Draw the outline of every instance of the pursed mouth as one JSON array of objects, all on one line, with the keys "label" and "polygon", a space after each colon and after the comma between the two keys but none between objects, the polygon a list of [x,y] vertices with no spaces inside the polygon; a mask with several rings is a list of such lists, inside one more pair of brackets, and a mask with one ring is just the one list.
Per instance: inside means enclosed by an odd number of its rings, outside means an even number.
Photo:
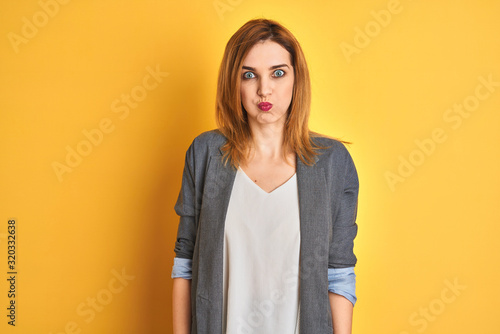
[{"label": "pursed mouth", "polygon": [[267,111],[271,109],[273,105],[271,104],[273,103],[267,102],[262,102],[258,104],[259,109],[261,109],[263,111]]}]

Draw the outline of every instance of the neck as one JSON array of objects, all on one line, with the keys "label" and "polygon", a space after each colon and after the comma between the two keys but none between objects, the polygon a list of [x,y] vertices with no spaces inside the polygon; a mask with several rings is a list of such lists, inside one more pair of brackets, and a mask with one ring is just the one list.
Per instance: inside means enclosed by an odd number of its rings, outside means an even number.
[{"label": "neck", "polygon": [[251,146],[249,149],[249,159],[255,158],[267,160],[281,160],[283,156],[283,150],[284,128],[283,124],[273,124],[268,124],[264,125],[258,124],[253,127],[251,123],[250,129],[252,134],[252,141]]}]

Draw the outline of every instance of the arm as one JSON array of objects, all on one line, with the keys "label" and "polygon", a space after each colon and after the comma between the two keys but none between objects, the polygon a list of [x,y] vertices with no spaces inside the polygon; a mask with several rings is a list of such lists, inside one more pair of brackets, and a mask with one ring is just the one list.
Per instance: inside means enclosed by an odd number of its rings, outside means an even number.
[{"label": "arm", "polygon": [[354,269],[357,259],[353,251],[354,239],[357,234],[357,227],[356,220],[358,200],[359,183],[356,169],[349,153],[346,152],[345,170],[343,174],[343,185],[341,193],[337,196],[333,196],[337,206],[337,211],[333,220],[332,235],[332,240],[330,245],[329,266],[329,297],[332,315],[332,322],[335,334],[350,334],[352,331],[353,307],[356,301],[355,288],[355,278]]},{"label": "arm", "polygon": [[191,304],[190,300],[191,290],[191,280],[182,278],[174,278],[173,281],[172,302],[173,316],[173,334],[189,334],[191,331]]},{"label": "arm", "polygon": [[329,293],[329,297],[332,315],[332,321],[335,334],[350,334],[352,327],[353,308],[357,300],[355,291],[356,277],[353,266],[347,268],[328,268]]},{"label": "arm", "polygon": [[181,188],[174,210],[180,217],[174,251],[176,255],[172,271],[173,284],[172,293],[173,334],[189,334],[191,331],[191,303],[192,259],[197,227],[196,220],[196,195],[193,163],[194,159],[193,152],[193,144],[187,149]]},{"label": "arm", "polygon": [[351,334],[352,332],[353,305],[348,299],[340,295],[335,293],[329,292],[329,297],[332,313],[332,318],[334,333],[337,334]]},{"label": "arm", "polygon": [[173,334],[187,334],[191,332],[191,290],[192,268],[192,260],[188,259],[175,257],[171,276],[173,279],[172,304],[173,316]]}]

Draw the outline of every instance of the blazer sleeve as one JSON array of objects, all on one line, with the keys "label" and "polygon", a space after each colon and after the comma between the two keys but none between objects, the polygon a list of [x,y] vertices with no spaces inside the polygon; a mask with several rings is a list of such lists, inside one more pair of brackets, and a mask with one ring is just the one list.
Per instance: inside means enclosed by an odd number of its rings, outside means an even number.
[{"label": "blazer sleeve", "polygon": [[355,266],[357,259],[353,251],[354,243],[354,239],[357,235],[358,227],[356,223],[358,200],[359,184],[358,175],[352,157],[344,146],[345,154],[343,180],[340,194],[332,196],[334,203],[332,204],[335,209],[332,224],[332,239],[329,249],[329,268],[345,268]]},{"label": "blazer sleeve", "polygon": [[183,171],[181,188],[178,197],[177,201],[174,207],[175,211],[180,217],[174,251],[177,258],[192,259],[194,250],[197,228],[196,186],[194,168],[194,146],[193,142],[186,152],[185,163]]}]

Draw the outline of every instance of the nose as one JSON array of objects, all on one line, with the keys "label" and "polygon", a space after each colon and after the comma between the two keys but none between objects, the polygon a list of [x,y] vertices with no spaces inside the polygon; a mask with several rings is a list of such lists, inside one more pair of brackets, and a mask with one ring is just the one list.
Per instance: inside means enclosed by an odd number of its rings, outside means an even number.
[{"label": "nose", "polygon": [[261,78],[259,81],[257,94],[260,96],[264,97],[270,95],[272,92],[272,84],[270,79],[266,78]]}]

